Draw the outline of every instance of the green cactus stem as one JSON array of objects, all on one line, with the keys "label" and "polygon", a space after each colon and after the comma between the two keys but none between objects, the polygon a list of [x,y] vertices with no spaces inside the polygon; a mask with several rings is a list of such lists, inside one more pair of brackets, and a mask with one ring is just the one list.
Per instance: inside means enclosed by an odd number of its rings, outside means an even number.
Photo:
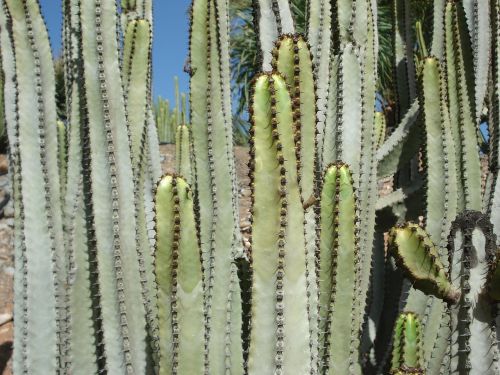
[{"label": "green cactus stem", "polygon": [[394,257],[398,265],[406,272],[406,276],[413,282],[415,287],[422,290],[426,293],[434,295],[451,303],[457,303],[461,295],[460,290],[455,287],[449,282],[447,273],[439,257],[437,249],[425,231],[418,225],[409,223],[399,227],[395,227],[390,231],[389,238],[389,254]]},{"label": "green cactus stem", "polygon": [[[317,178],[316,151],[316,107],[315,84],[312,59],[307,43],[301,35],[282,35],[278,40],[273,51],[272,68],[283,76],[289,88],[292,99],[292,108],[294,123],[298,125],[294,130],[295,147],[298,166],[299,179],[302,201],[316,200],[317,191],[316,182]],[[318,294],[316,268],[317,230],[317,214],[316,205],[313,204],[305,210],[306,261],[307,275],[309,322],[312,342],[311,347],[313,351],[313,368],[317,359],[318,337]]]},{"label": "green cactus stem", "polygon": [[79,12],[82,29],[80,37],[84,67],[84,76],[87,110],[89,151],[90,155],[90,176],[91,182],[88,197],[92,199],[93,220],[91,224],[95,234],[95,245],[99,250],[96,255],[103,333],[103,346],[107,370],[111,373],[136,372],[145,371],[146,365],[146,315],[139,266],[141,259],[137,250],[136,235],[136,208],[134,176],[132,167],[126,116],[123,99],[123,89],[118,62],[118,46],[116,38],[103,38],[104,32],[115,35],[117,22],[116,3],[110,0],[96,2],[81,2]]},{"label": "green cactus stem", "polygon": [[476,122],[474,110],[474,97],[473,90],[468,88],[473,87],[473,77],[467,75],[466,61],[471,61],[466,56],[471,53],[466,25],[459,21],[457,11],[457,5],[454,1],[447,3],[445,13],[445,56],[446,60],[445,69],[450,117],[450,121],[456,155],[455,160],[456,168],[459,173],[457,180],[458,210],[462,211],[466,209],[480,210],[482,205],[481,198],[481,171],[478,146],[476,136]]},{"label": "green cactus stem", "polygon": [[250,349],[248,363],[248,374],[282,374],[295,373],[306,374],[311,371],[311,354],[306,291],[306,262],[304,228],[304,215],[298,181],[298,172],[295,148],[292,103],[285,80],[277,73],[259,75],[254,84],[251,106],[251,137],[252,235],[251,239],[253,279],[252,284],[252,303]]},{"label": "green cactus stem", "polygon": [[204,374],[205,346],[205,331],[202,270],[194,213],[192,194],[186,181],[179,177],[167,175],[162,178],[158,184],[155,197],[156,222],[155,226],[156,236],[156,248],[155,271],[158,287],[159,335],[160,351],[159,374]]},{"label": "green cactus stem", "polygon": [[416,70],[413,57],[414,37],[412,31],[413,23],[411,17],[411,5],[409,0],[393,0],[394,24],[394,64],[396,77],[397,95],[397,109],[398,117],[402,118],[410,107],[413,100],[417,97]]},{"label": "green cactus stem", "polygon": [[191,142],[190,129],[187,125],[181,125],[177,127],[176,138],[176,170],[178,174],[184,178],[187,183],[191,185],[193,181],[191,160],[192,156]]},{"label": "green cactus stem", "polygon": [[[456,214],[457,206],[457,182],[456,169],[451,167],[455,164],[455,154],[451,131],[450,120],[446,103],[445,89],[439,62],[433,57],[424,58],[422,66],[422,74],[421,83],[424,120],[424,126],[426,138],[425,149],[425,161],[427,173],[426,180],[427,204],[426,219],[426,229],[432,241],[441,248],[445,248],[451,223]],[[442,256],[442,262],[447,262],[446,257]]]},{"label": "green cactus stem", "polygon": [[487,185],[490,192],[486,196],[486,200],[487,212],[489,213],[497,239],[497,246],[500,246],[500,145],[500,0],[491,1],[492,27],[493,32],[492,45],[492,86],[490,90],[490,102],[492,103],[490,111],[490,123],[491,143],[489,159],[489,166],[490,172],[488,178]]},{"label": "green cactus stem", "polygon": [[256,10],[255,8],[257,19],[255,24],[258,25],[259,33],[258,32],[261,50],[262,71],[270,71],[272,68],[272,51],[274,47],[274,44],[280,35],[285,34],[292,34],[295,32],[295,28],[293,18],[290,9],[289,1],[285,0],[256,0]]},{"label": "green cactus stem", "polygon": [[492,325],[497,310],[490,302],[484,290],[487,279],[488,269],[495,257],[495,240],[491,224],[488,217],[476,211],[463,211],[453,223],[449,239],[450,265],[450,280],[456,288],[461,288],[463,292],[458,305],[450,307],[452,333],[451,338],[450,371],[457,374],[497,374],[500,370],[500,359],[495,329]]},{"label": "green cactus stem", "polygon": [[61,196],[62,201],[64,201],[66,184],[67,166],[67,159],[68,147],[66,125],[62,121],[58,120],[56,123],[57,129],[58,158],[59,176],[60,176]]},{"label": "green cactus stem", "polygon": [[422,340],[422,336],[420,320],[414,313],[408,312],[401,314],[397,321],[394,329],[393,350],[392,357],[391,374],[423,374],[422,365],[422,361],[423,357],[421,344]]},{"label": "green cactus stem", "polygon": [[67,331],[65,302],[66,298],[65,282],[67,268],[63,245],[62,218],[57,148],[57,138],[54,72],[48,35],[37,1],[2,0],[0,12],[11,35],[2,39],[2,53],[12,60],[9,68],[4,58],[4,71],[11,73],[15,63],[15,86],[9,95],[15,96],[15,102],[8,107],[15,116],[8,125],[11,129],[11,143],[18,144],[17,167],[19,174],[15,188],[22,193],[22,205],[18,207],[23,218],[23,233],[17,254],[23,259],[19,265],[18,274],[22,273],[21,284],[17,283],[21,307],[25,314],[19,324],[22,353],[17,356],[22,362],[13,366],[26,372],[54,373],[67,365]]},{"label": "green cactus stem", "polygon": [[344,321],[352,319],[356,309],[357,288],[359,287],[359,271],[357,267],[359,260],[359,253],[356,226],[356,199],[351,174],[348,166],[340,162],[329,166],[325,173],[321,197],[320,246],[319,262],[320,314],[320,349],[322,364],[321,371],[328,374],[360,373],[356,355],[359,344],[358,333],[353,325],[346,325]]},{"label": "green cactus stem", "polygon": [[190,45],[190,93],[191,125],[194,155],[195,187],[204,275],[206,289],[205,300],[210,332],[207,336],[209,372],[216,374],[223,373],[229,368],[234,375],[243,373],[243,359],[241,333],[242,321],[240,288],[237,273],[236,259],[243,254],[239,224],[238,197],[234,163],[232,131],[229,56],[229,27],[227,1],[221,0],[194,0],[192,6]]}]

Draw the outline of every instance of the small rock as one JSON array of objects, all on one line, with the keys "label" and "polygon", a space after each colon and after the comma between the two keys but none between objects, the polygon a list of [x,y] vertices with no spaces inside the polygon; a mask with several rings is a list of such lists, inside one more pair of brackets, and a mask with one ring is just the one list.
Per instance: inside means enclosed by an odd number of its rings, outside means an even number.
[{"label": "small rock", "polygon": [[12,314],[6,313],[4,314],[0,314],[0,326],[1,326],[13,320],[13,318]]}]

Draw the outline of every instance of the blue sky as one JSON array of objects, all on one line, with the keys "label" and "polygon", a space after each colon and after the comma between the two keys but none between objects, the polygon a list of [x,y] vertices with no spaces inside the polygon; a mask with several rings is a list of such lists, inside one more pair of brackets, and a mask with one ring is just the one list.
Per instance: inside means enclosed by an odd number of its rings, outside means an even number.
[{"label": "blue sky", "polygon": [[[179,76],[180,91],[188,92],[189,76],[182,71],[188,52],[188,34],[189,28],[187,10],[190,4],[191,0],[154,0],[154,31],[153,54],[153,87],[155,98],[159,95],[168,99],[173,103],[174,97],[174,89],[173,76]],[[59,55],[61,47],[61,0],[40,0],[44,16],[48,27],[54,54]]]}]

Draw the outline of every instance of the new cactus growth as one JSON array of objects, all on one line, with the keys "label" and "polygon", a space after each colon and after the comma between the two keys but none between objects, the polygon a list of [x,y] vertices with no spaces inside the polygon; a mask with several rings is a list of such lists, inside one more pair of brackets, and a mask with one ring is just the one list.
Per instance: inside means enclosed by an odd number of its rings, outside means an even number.
[{"label": "new cactus growth", "polygon": [[414,313],[408,312],[400,315],[395,325],[394,333],[392,359],[391,374],[403,375],[418,374],[423,374],[422,365],[423,354],[421,345],[422,339],[422,334],[420,320]]},{"label": "new cactus growth", "polygon": [[397,263],[406,273],[407,277],[413,282],[415,287],[420,289],[425,292],[436,296],[452,303],[456,303],[460,298],[461,293],[456,287],[452,285],[448,279],[448,275],[444,266],[440,260],[437,249],[424,230],[415,224],[407,224],[401,227],[395,227],[390,231],[388,248],[390,254],[395,257]]}]

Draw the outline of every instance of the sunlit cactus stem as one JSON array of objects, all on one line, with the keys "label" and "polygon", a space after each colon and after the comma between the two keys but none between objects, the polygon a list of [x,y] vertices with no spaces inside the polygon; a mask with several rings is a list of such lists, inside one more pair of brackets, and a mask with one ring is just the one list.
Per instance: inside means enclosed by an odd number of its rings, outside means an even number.
[{"label": "sunlit cactus stem", "polygon": [[158,287],[159,334],[159,374],[205,374],[204,365],[205,350],[204,346],[205,326],[203,302],[203,286],[201,261],[196,229],[192,194],[186,181],[180,177],[167,175],[162,178],[158,184],[155,197],[155,208],[156,254],[155,271]]},{"label": "sunlit cactus stem", "polygon": [[355,289],[359,287],[359,273],[357,266],[359,259],[359,246],[356,228],[356,198],[351,173],[349,167],[340,161],[328,167],[325,172],[320,201],[321,208],[320,229],[319,278],[320,296],[319,300],[320,312],[320,370],[326,374],[341,374],[348,373],[353,374],[361,372],[357,358],[357,350],[359,345],[358,331],[351,325],[345,324],[346,319],[351,319],[355,311],[357,294]]},{"label": "sunlit cactus stem", "polygon": [[413,313],[408,312],[400,315],[396,323],[394,330],[393,348],[392,357],[391,374],[424,374],[422,367],[423,354],[422,351],[422,335],[420,319]]},{"label": "sunlit cactus stem", "polygon": [[310,373],[311,369],[311,355],[309,325],[307,306],[306,258],[304,232],[304,214],[298,181],[298,171],[294,145],[292,102],[284,79],[277,73],[259,75],[255,80],[251,103],[251,175],[252,197],[252,268],[253,272],[250,349],[248,363],[249,375],[266,374]]}]

